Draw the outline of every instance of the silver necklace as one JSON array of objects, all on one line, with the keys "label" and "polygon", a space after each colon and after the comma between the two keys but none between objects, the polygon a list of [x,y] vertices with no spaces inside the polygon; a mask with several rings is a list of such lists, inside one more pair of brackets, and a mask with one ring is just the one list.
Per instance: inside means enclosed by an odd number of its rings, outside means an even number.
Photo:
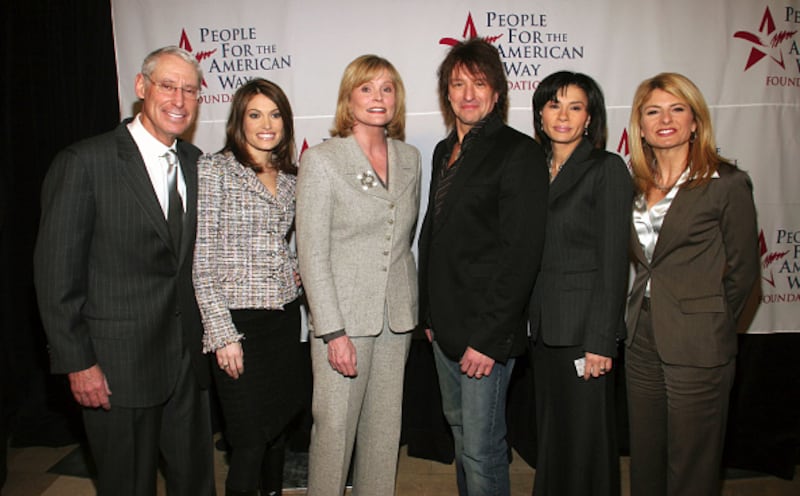
[{"label": "silver necklace", "polygon": [[[683,170],[678,176],[671,184],[667,186],[663,186],[659,184],[657,178],[661,177],[660,171],[657,167],[657,163],[656,159],[653,159],[653,165],[652,165],[654,172],[653,182],[653,186],[658,190],[664,193],[668,193],[676,185],[680,178],[683,174]],[[688,163],[684,171],[691,166],[691,163]]]},{"label": "silver necklace", "polygon": [[549,162],[549,166],[548,168],[550,177],[550,181],[551,183],[560,172],[563,167],[565,162],[562,162],[562,163],[555,166],[555,169],[553,166],[553,161],[552,158]]}]

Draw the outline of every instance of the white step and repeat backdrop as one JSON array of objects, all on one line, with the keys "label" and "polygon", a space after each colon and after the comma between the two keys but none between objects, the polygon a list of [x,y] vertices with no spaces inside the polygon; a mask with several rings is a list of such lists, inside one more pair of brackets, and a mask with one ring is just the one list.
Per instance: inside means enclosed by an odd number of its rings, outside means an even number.
[{"label": "white step and repeat backdrop", "polygon": [[335,106],[339,80],[345,65],[360,54],[375,53],[388,59],[399,69],[407,89],[407,142],[418,147],[428,163],[435,143],[445,135],[436,95],[436,70],[451,42],[475,35],[489,39],[500,51],[509,80],[511,109],[508,123],[525,133],[532,134],[531,96],[541,78],[560,69],[588,73],[603,86],[609,115],[609,149],[628,159],[626,127],[633,93],[639,82],[661,71],[683,72],[701,88],[711,108],[720,152],[752,175],[759,218],[762,265],[762,298],[749,332],[800,332],[800,7],[800,0],[674,0],[666,3],[635,0],[539,0],[535,1],[421,0],[266,0],[112,0],[122,115],[131,115],[136,101],[133,82],[144,56],[154,48],[175,43],[195,55],[204,71],[203,98],[198,125],[189,139],[205,151],[216,151],[222,146],[230,99],[238,86],[252,77],[266,77],[284,88],[293,105],[298,150],[327,139]]}]

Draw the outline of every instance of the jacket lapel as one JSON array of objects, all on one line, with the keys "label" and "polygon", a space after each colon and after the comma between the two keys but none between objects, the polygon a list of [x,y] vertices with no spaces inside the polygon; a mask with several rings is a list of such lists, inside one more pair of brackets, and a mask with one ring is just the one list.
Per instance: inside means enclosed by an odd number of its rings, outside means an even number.
[{"label": "jacket lapel", "polygon": [[404,192],[415,179],[416,163],[411,163],[400,156],[397,145],[397,141],[390,139],[388,141],[388,193],[391,198],[396,198]]},{"label": "jacket lapel", "polygon": [[178,256],[179,262],[182,263],[187,257],[191,257],[196,233],[198,176],[196,160],[191,158],[186,151],[179,139],[177,147],[181,170],[184,176],[184,180],[186,185],[185,213],[183,219],[183,233],[181,237],[181,244]]},{"label": "jacket lapel", "polygon": [[593,149],[588,140],[582,139],[571,155],[563,165],[556,177],[551,183],[547,202],[551,205],[561,196],[572,189],[592,166],[592,162],[589,158]]},{"label": "jacket lapel", "polygon": [[[342,145],[348,158],[347,163],[343,164],[340,170],[344,176],[347,183],[356,189],[368,195],[386,199],[390,198],[389,192],[383,186],[374,171],[369,161],[358,143],[353,136],[349,136],[342,141]],[[392,161],[397,159],[395,150],[393,154],[391,143],[387,146],[389,155],[388,176],[390,186],[393,180],[392,173]]]},{"label": "jacket lapel", "polygon": [[651,265],[656,265],[661,258],[672,249],[672,246],[685,240],[686,236],[680,232],[687,230],[686,224],[691,217],[694,210],[694,205],[706,187],[688,188],[680,188],[672,202],[663,222],[654,251]]},{"label": "jacket lapel", "polygon": [[[463,193],[464,188],[470,177],[474,175],[495,144],[495,134],[501,127],[486,130],[486,136],[475,138],[475,142],[471,144],[460,163],[448,191],[441,208],[441,212],[433,223],[434,227],[433,234],[437,233],[446,223],[458,200]],[[440,162],[434,166],[434,174],[440,175],[442,168],[447,166],[441,153],[436,159]],[[435,195],[436,190],[432,190],[430,194]],[[439,177],[436,178],[438,188]],[[428,202],[435,201],[432,197]]]},{"label": "jacket lapel", "polygon": [[[172,245],[167,223],[137,145],[126,128],[126,122],[117,127],[116,137],[119,160],[117,164],[121,176],[130,189],[146,215],[150,219],[157,234],[168,246]],[[194,195],[196,195],[196,168],[194,174]],[[183,167],[184,155],[179,155]],[[187,205],[191,205],[192,201],[187,201]],[[188,240],[189,236],[182,236]]]}]

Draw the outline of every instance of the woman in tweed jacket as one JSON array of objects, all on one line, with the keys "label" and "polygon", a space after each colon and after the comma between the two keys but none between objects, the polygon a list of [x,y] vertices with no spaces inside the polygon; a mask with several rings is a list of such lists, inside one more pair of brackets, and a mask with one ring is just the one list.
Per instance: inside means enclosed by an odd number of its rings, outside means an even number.
[{"label": "woman in tweed jacket", "polygon": [[299,289],[296,282],[297,264],[288,242],[294,219],[296,172],[294,163],[293,118],[288,99],[278,86],[263,79],[254,79],[240,88],[234,96],[226,130],[226,144],[221,152],[202,157],[199,161],[198,228],[194,267],[194,283],[204,326],[203,351],[215,353],[218,367],[212,367],[226,424],[226,437],[232,448],[229,473],[226,482],[226,495],[257,495],[260,486],[262,495],[281,494],[284,446],[283,435],[286,427],[302,408],[308,394],[308,358],[300,341]]}]

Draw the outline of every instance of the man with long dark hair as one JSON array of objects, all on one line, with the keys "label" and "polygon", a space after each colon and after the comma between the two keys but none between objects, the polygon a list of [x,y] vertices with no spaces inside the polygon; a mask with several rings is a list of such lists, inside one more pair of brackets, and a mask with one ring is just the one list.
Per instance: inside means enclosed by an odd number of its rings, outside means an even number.
[{"label": "man with long dark hair", "polygon": [[508,495],[509,483],[505,415],[506,394],[515,358],[526,351],[526,307],[541,259],[547,201],[548,179],[544,153],[534,140],[507,126],[508,87],[503,66],[496,49],[486,41],[476,38],[454,45],[439,68],[439,100],[450,134],[435,147],[428,207],[420,237],[420,319],[432,341],[446,418],[453,431],[459,495]]}]

